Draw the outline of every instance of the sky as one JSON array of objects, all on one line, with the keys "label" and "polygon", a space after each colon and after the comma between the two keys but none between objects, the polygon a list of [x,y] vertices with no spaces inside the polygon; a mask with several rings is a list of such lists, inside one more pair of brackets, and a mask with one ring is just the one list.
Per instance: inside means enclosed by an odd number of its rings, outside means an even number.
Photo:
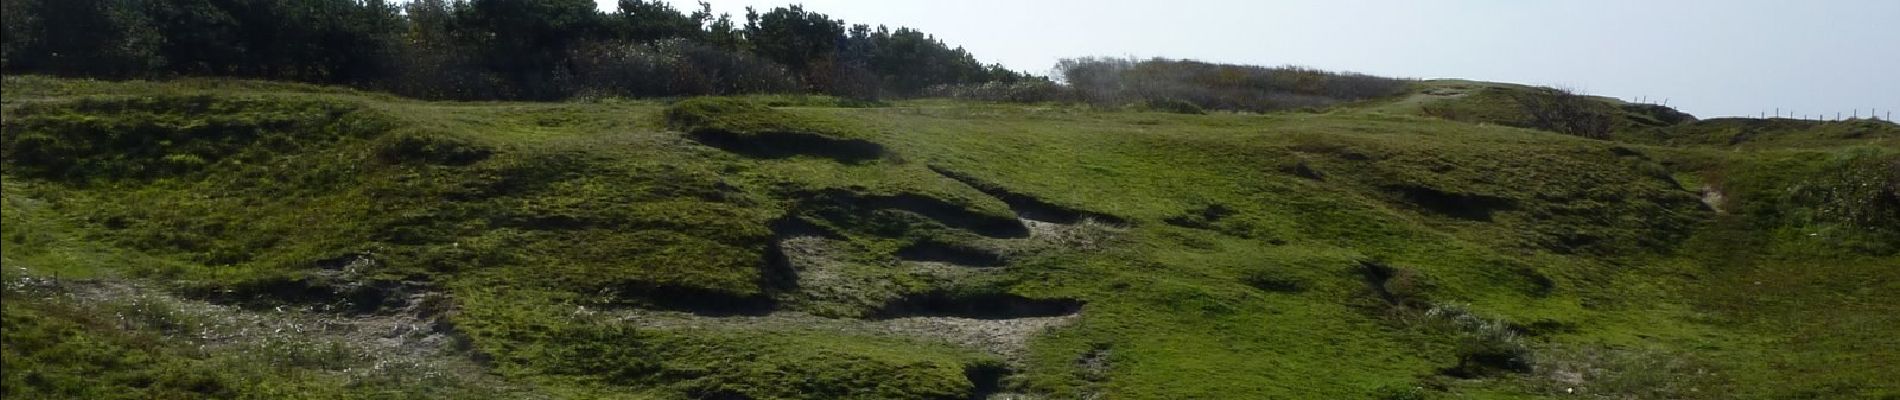
[{"label": "sky", "polygon": [[[1270,0],[711,0],[715,12],[728,12],[742,22],[745,6],[768,9],[795,3],[853,24],[909,26],[971,51],[981,61],[1044,75],[1061,59],[1084,56],[1160,57],[1258,65],[1295,65],[1407,78],[1457,78],[1557,86],[1595,95],[1663,102],[1701,117],[1754,116],[1780,108],[1783,115],[1812,115],[1900,109],[1900,0],[1773,1],[1745,0]],[[691,1],[672,0],[681,9],[697,8]],[[598,0],[610,11],[617,0]]]}]

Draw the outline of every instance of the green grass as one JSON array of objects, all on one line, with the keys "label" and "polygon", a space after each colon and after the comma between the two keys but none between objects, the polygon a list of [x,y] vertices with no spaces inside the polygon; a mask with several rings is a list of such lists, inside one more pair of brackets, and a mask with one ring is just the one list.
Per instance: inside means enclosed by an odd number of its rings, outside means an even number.
[{"label": "green grass", "polygon": [[[3,258],[8,279],[100,279],[155,284],[186,300],[226,302],[264,311],[276,306],[348,306],[365,288],[418,283],[451,299],[442,318],[467,345],[463,357],[517,390],[496,396],[572,398],[965,398],[987,383],[970,372],[1010,368],[1000,390],[1059,398],[1538,398],[1570,388],[1640,398],[1876,398],[1900,393],[1886,366],[1899,362],[1896,264],[1900,266],[1900,155],[1881,125],[1730,127],[1722,120],[1620,132],[1610,141],[1416,115],[1439,101],[1484,110],[1485,93],[1517,86],[1433,81],[1420,90],[1458,86],[1465,95],[1358,104],[1318,113],[1189,115],[924,100],[857,109],[825,99],[691,99],[672,103],[431,103],[321,87],[237,81],[99,82],[9,76],[5,82]],[[192,351],[192,341],[151,328],[114,326],[109,315],[8,286],[5,379],[22,396],[271,397],[276,389],[373,398],[378,384],[355,384],[335,370],[362,367],[357,360],[310,366]],[[891,301],[929,294],[1079,300],[1076,320],[1031,339],[1020,359],[919,337],[812,329],[659,329],[616,319],[616,309],[662,309],[717,315],[773,309],[833,318],[877,316]],[[911,271],[898,253],[921,243],[952,243],[1005,253],[1005,267],[952,277]],[[984,192],[1005,191],[1074,213],[1114,217],[1065,242],[1010,231],[1020,204]],[[789,280],[772,255],[792,220],[825,232],[837,249],[824,274]],[[1450,375],[1452,368],[1504,348],[1528,354],[1531,371]],[[470,384],[444,381],[396,397],[453,397]],[[1576,384],[1556,377],[1578,368],[1603,370]],[[1367,264],[1384,266],[1388,280],[1369,284]],[[1703,191],[1718,191],[1725,202],[1707,207]]]}]

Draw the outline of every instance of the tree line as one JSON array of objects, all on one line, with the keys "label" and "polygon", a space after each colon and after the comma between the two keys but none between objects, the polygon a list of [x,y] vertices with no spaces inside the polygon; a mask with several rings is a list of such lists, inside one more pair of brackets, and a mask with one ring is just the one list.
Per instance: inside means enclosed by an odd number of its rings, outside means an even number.
[{"label": "tree line", "polygon": [[0,68],[6,72],[123,79],[159,79],[183,76],[222,76],[348,85],[426,99],[479,100],[556,100],[582,96],[652,97],[760,93],[820,93],[860,99],[915,96],[934,86],[1037,81],[1043,79],[978,61],[968,52],[915,29],[850,24],[798,6],[746,11],[739,21],[729,14],[714,15],[708,2],[684,10],[659,0],[621,0],[614,12],[600,12],[593,0],[415,0],[400,4],[385,0],[0,0],[4,37],[0,39]]},{"label": "tree line", "polygon": [[1175,112],[1198,112],[1202,109],[1259,112],[1306,108],[1320,108],[1342,103],[1390,96],[1406,90],[1411,80],[1329,71],[1293,66],[1268,67],[1158,58],[1147,59],[1100,57],[1062,59],[1053,71],[1063,84],[1037,81],[998,82],[938,86],[928,92],[934,96],[988,101],[1041,102],[1080,102],[1109,107],[1133,107]]},{"label": "tree line", "polygon": [[1145,60],[1106,58],[1064,59],[1056,68],[1063,78],[1084,99],[1097,104],[1134,101],[1191,103],[1202,108],[1262,112],[1285,109],[1329,106],[1334,104],[1389,96],[1404,90],[1411,82],[1406,80],[1349,73],[1340,73],[1295,66],[1270,67],[1213,63],[1159,58]]}]

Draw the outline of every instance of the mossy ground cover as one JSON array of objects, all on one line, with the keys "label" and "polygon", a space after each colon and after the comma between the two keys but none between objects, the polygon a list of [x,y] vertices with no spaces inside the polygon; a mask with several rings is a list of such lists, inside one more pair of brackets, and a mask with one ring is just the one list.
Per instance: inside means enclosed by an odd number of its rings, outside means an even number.
[{"label": "mossy ground cover", "polygon": [[[862,108],[768,99],[699,99],[677,102],[429,103],[319,87],[248,82],[114,83],[8,76],[5,89],[4,250],[8,397],[84,397],[93,387],[126,387],[143,397],[257,398],[285,391],[394,397],[717,398],[960,398],[1003,392],[1053,398],[1536,398],[1570,391],[1642,398],[1825,398],[1894,396],[1899,285],[1900,155],[1885,135],[1787,127],[1740,146],[1691,127],[1666,140],[1607,141],[1414,115],[1418,105],[1369,103],[1316,113],[1193,115],[929,100]],[[13,284],[44,280],[148,283],[179,299],[251,310],[299,307],[343,319],[404,314],[412,295],[443,299],[426,315],[457,341],[443,357],[471,362],[501,386],[430,380],[437,392],[394,392],[346,373],[356,358],[315,365],[194,350],[192,339],[159,326],[112,324],[114,316]],[[925,338],[820,329],[661,329],[617,317],[614,310],[666,310],[709,317],[786,313],[843,319],[961,315],[977,305],[1031,313],[1079,311],[1069,323],[1034,336],[1019,358]],[[1087,217],[1056,238],[1016,219],[1048,213]],[[785,261],[788,242],[826,243],[824,265]],[[914,269],[918,259],[947,264],[954,274]]]}]

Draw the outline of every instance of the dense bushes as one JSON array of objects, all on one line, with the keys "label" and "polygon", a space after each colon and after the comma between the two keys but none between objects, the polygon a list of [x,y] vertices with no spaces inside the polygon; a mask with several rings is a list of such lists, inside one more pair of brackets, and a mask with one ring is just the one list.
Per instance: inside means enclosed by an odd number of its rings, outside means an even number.
[{"label": "dense bushes", "polygon": [[676,39],[671,39],[656,44],[600,43],[589,45],[578,50],[573,64],[576,76],[575,94],[583,96],[684,96],[795,92],[801,89],[800,80],[781,65],[744,53],[727,52],[707,45]]},{"label": "dense bushes", "polygon": [[1154,111],[1182,114],[1205,114],[1205,110],[1193,103],[1185,101],[1172,99],[1151,99],[1146,102],[1145,108]]},{"label": "dense bushes", "polygon": [[853,25],[795,6],[748,12],[741,27],[728,15],[713,16],[707,4],[688,14],[660,1],[622,0],[617,11],[603,14],[588,0],[418,0],[398,3],[384,0],[3,0],[5,40],[0,40],[0,66],[8,72],[115,78],[162,78],[176,76],[228,76],[351,85],[423,98],[471,100],[507,99],[554,100],[577,96],[681,96],[714,94],[818,92],[858,98],[917,95],[932,85],[1021,81],[1025,75],[996,66],[979,64],[969,53],[916,30]]},{"label": "dense bushes", "polygon": [[[1900,249],[1895,243],[1900,243],[1900,154],[1872,149],[1855,149],[1794,164],[1772,165],[1750,173],[1773,177],[1765,182],[1728,185],[1739,199],[1746,202],[1741,211],[1758,217],[1759,221],[1772,221],[1810,233],[1818,231],[1828,232],[1834,241],[1859,247],[1861,251],[1876,254],[1889,254]],[[1790,171],[1801,171],[1800,175],[1786,174]]]},{"label": "dense bushes", "polygon": [[1207,63],[1189,60],[1150,59],[1081,58],[1061,60],[1055,70],[1064,83],[1027,79],[1012,82],[996,80],[980,84],[937,85],[924,91],[924,95],[966,100],[1032,103],[1055,102],[1084,102],[1103,107],[1129,107],[1156,111],[1196,114],[1208,109],[1258,112],[1323,107],[1345,102],[1378,98],[1398,94],[1409,85],[1410,81],[1348,73],[1337,73],[1299,67],[1267,67]]},{"label": "dense bushes", "polygon": [[1259,112],[1310,107],[1322,107],[1338,103],[1389,96],[1402,91],[1409,83],[1404,80],[1347,73],[1337,73],[1298,67],[1267,67],[1208,63],[1188,60],[1151,59],[1145,61],[1109,58],[1080,58],[1062,60],[1055,69],[1081,99],[1099,105],[1121,105],[1162,101],[1182,101],[1202,108]]},{"label": "dense bushes", "polygon": [[924,96],[980,101],[1026,103],[1063,102],[1071,102],[1077,99],[1075,92],[1068,87],[1052,82],[1041,80],[1027,80],[1013,83],[993,82],[978,84],[948,85],[933,86],[924,92]]}]

